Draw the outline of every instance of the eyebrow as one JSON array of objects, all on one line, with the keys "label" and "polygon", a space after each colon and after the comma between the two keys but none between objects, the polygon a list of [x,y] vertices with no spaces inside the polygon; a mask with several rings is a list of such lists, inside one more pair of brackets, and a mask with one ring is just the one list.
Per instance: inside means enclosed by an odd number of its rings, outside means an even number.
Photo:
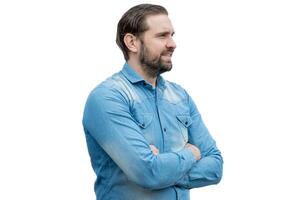
[{"label": "eyebrow", "polygon": [[156,36],[160,36],[170,34],[172,36],[176,33],[173,31],[174,32],[166,31],[162,31],[164,32],[160,32],[155,34]]}]

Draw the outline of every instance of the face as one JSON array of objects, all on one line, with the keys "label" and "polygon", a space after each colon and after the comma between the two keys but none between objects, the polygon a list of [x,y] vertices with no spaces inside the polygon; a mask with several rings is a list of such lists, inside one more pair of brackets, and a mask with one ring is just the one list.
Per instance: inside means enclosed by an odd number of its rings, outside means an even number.
[{"label": "face", "polygon": [[170,20],[167,15],[157,15],[153,16],[150,16],[145,20],[149,28],[140,38],[139,60],[141,64],[143,69],[149,76],[154,77],[160,74],[172,69],[172,63],[171,58],[176,46],[175,41],[174,43],[173,38],[174,31]]}]

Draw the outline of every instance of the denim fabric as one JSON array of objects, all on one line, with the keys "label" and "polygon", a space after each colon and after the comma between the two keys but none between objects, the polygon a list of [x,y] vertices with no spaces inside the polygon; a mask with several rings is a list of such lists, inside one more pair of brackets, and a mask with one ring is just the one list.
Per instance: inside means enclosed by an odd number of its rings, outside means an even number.
[{"label": "denim fabric", "polygon": [[[97,176],[94,188],[98,200],[114,199],[127,200],[148,200],[152,199],[167,200],[180,199],[185,200],[189,199],[189,189],[218,183],[221,179],[223,160],[214,140],[208,132],[194,103],[191,98],[183,88],[176,84],[165,80],[160,75],[157,80],[157,87],[154,88],[140,77],[126,62],[123,69],[100,84],[90,94],[86,103],[83,119],[83,123],[88,149],[93,169]],[[194,144],[200,149],[202,156],[201,160],[196,161],[191,151],[184,147],[186,143]],[[159,155],[154,155],[149,147],[150,143],[159,149]]]}]

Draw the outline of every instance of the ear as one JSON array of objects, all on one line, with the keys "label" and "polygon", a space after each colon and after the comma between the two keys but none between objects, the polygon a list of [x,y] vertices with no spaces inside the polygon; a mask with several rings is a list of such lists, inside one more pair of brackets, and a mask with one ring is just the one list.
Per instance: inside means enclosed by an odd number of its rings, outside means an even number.
[{"label": "ear", "polygon": [[124,42],[127,48],[132,52],[136,53],[138,50],[137,37],[132,34],[128,33],[124,36]]}]

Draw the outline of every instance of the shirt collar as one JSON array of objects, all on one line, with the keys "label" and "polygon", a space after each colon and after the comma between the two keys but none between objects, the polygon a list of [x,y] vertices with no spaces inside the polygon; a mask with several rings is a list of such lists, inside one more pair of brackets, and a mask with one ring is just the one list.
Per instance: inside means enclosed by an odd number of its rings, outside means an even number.
[{"label": "shirt collar", "polygon": [[[146,81],[132,68],[127,62],[123,65],[123,69],[121,71],[126,78],[132,83],[144,82],[145,83]],[[157,87],[165,88],[165,82],[164,78],[160,75],[157,78]]]},{"label": "shirt collar", "polygon": [[122,71],[121,71],[126,78],[132,83],[136,83],[144,80],[141,76],[136,73],[138,72],[134,72],[136,71],[126,62],[123,67]]}]

